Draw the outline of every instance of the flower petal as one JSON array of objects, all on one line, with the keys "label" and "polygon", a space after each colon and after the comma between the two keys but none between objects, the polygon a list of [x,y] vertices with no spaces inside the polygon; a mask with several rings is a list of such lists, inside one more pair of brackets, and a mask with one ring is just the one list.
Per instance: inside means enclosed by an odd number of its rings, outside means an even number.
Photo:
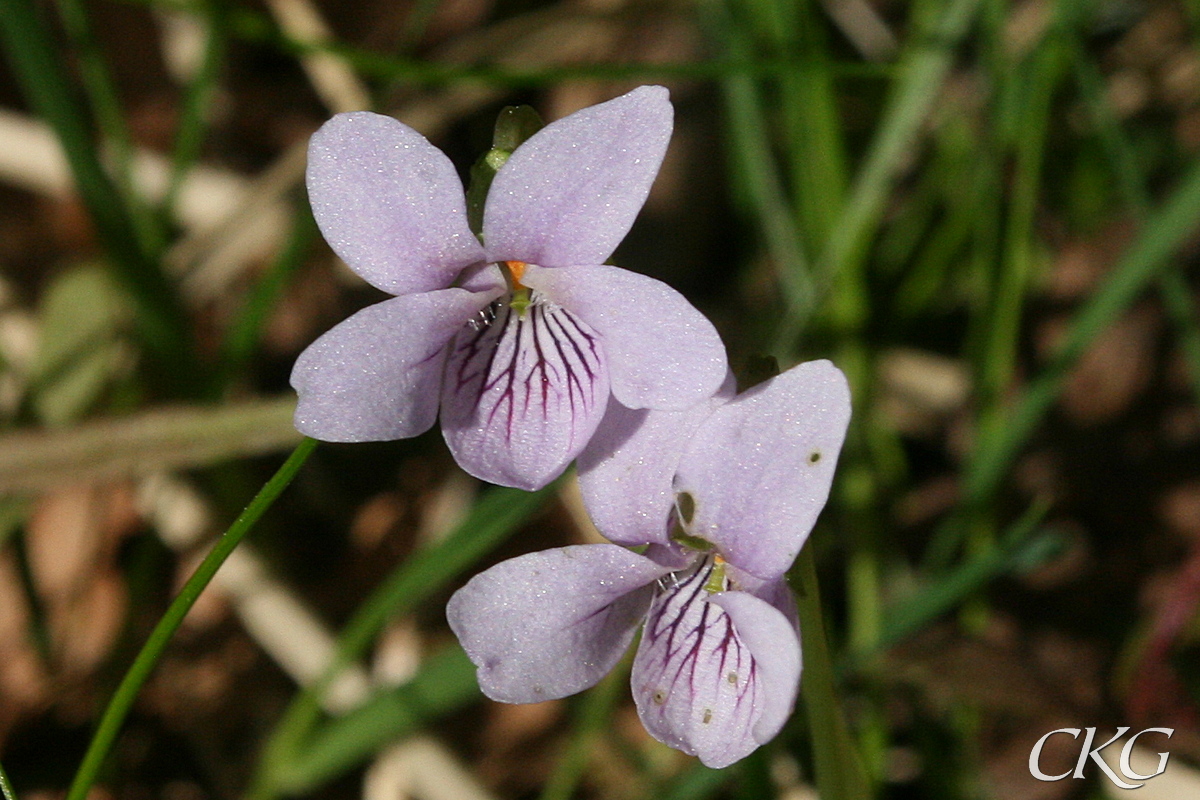
[{"label": "flower petal", "polygon": [[649,605],[655,581],[669,571],[646,558],[613,544],[570,546],[521,556],[501,563],[471,579],[447,604],[447,619],[477,669],[480,688],[492,699],[513,703],[526,703],[564,697],[591,687],[611,669],[625,652]]},{"label": "flower petal", "polygon": [[714,411],[700,426],[681,459],[675,482],[675,491],[692,495],[694,512],[688,533],[714,543],[731,564],[767,581],[783,574],[795,559],[827,499],[850,414],[849,391],[843,374],[827,360],[803,363],[746,392]]},{"label": "flower petal", "polygon": [[719,769],[745,757],[779,730],[781,712],[785,721],[794,701],[799,673],[799,646],[796,633],[782,614],[765,601],[738,591],[710,594],[704,587],[711,570],[711,562],[654,598],[631,673],[632,691],[645,729],[661,742],[699,758],[707,766]]},{"label": "flower petal", "polygon": [[605,262],[627,233],[644,203],[667,148],[672,128],[673,111],[665,87],[644,86],[613,100],[584,109],[547,126],[518,148],[495,176],[486,201],[483,228],[489,261],[517,260],[554,267]]},{"label": "flower petal", "polygon": [[436,417],[446,343],[467,320],[490,302],[494,294],[475,294],[456,288],[394,298],[361,310],[320,337],[297,358],[290,380],[300,397],[294,420],[299,432],[324,441],[342,442],[391,440],[416,436],[431,427]]},{"label": "flower petal", "polygon": [[725,349],[713,325],[679,293],[659,280],[611,266],[577,266],[566,269],[544,269],[531,264],[525,270],[522,281],[577,316],[600,334],[609,364],[613,396],[626,407],[683,411],[717,392],[728,372]]},{"label": "flower petal", "polygon": [[468,226],[461,180],[449,159],[417,132],[393,118],[368,112],[337,114],[319,129],[310,140],[306,181],[314,216],[329,245],[354,271],[374,286],[397,296],[448,287],[463,268],[484,258],[482,248]]},{"label": "flower petal", "polygon": [[492,306],[496,316],[488,325],[463,328],[453,343],[443,383],[441,420],[444,437],[458,464],[469,473],[492,483],[531,490],[542,487],[559,475],[587,443],[603,416],[609,395],[609,375],[598,337],[584,322],[562,308],[535,299],[521,315],[506,304]]},{"label": "flower petal", "polygon": [[717,395],[684,411],[631,410],[612,399],[609,403],[604,418],[577,462],[580,488],[589,515],[601,533],[616,543],[631,546],[650,543],[668,544],[668,517],[675,501],[673,479],[680,456],[697,427],[714,409],[731,398],[736,390],[731,373]]},{"label": "flower petal", "polygon": [[[801,646],[797,629],[785,614],[772,604],[745,592],[732,591],[713,595],[709,601],[725,610],[731,620],[736,636],[749,651],[756,667],[756,676],[764,702],[751,731],[754,740],[760,744],[770,741],[783,727],[793,711],[801,675]],[[791,605],[794,614],[794,598]]]}]

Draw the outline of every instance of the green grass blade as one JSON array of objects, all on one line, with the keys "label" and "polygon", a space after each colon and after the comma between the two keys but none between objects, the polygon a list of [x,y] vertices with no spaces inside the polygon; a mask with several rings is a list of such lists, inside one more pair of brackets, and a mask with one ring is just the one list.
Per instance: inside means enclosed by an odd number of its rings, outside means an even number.
[{"label": "green grass blade", "polygon": [[832,228],[817,271],[823,280],[846,268],[852,260],[861,258],[864,245],[878,224],[888,194],[938,96],[938,92],[953,61],[956,46],[967,31],[979,5],[979,0],[950,0],[929,30],[918,30],[911,38],[914,43],[904,58],[896,83],[866,157],[852,184],[845,206]]},{"label": "green grass blade", "polygon": [[[1151,202],[1144,175],[1132,146],[1120,126],[1106,95],[1101,74],[1097,66],[1084,55],[1085,51],[1080,47],[1081,54],[1076,60],[1076,75],[1082,94],[1090,109],[1099,135],[1126,202],[1139,219],[1144,219],[1151,210]],[[1159,291],[1168,317],[1175,328],[1188,368],[1188,375],[1194,396],[1200,401],[1200,330],[1189,289],[1180,268],[1169,269],[1160,277]]]},{"label": "green grass blade", "polygon": [[[731,143],[729,148],[737,173],[744,181],[746,192],[761,226],[768,249],[776,265],[786,305],[786,317],[801,327],[814,308],[814,291],[803,243],[766,133],[769,129],[758,88],[749,73],[735,73],[723,80],[722,85]],[[725,46],[733,60],[747,59],[752,46],[739,26],[734,24],[719,1],[712,4],[712,28],[721,32]]]},{"label": "green grass blade", "polygon": [[389,743],[418,731],[432,720],[458,710],[482,697],[477,684],[475,667],[458,646],[451,646],[427,659],[413,679],[403,684],[377,693],[354,710],[318,728],[302,752],[279,774],[279,788],[285,794],[298,794],[312,790],[338,777],[369,758]]},{"label": "green grass blade", "polygon": [[138,306],[137,324],[141,342],[175,395],[197,395],[203,383],[197,362],[186,315],[175,290],[143,247],[124,199],[102,167],[94,146],[89,123],[79,103],[48,29],[33,0],[0,0],[0,36],[15,74],[31,106],[50,124],[59,138],[82,199],[120,277]]},{"label": "green grass blade", "polygon": [[117,187],[123,197],[142,248],[145,253],[160,253],[165,244],[165,233],[138,194],[133,179],[134,147],[131,135],[122,110],[117,90],[99,43],[95,37],[83,0],[57,0],[59,16],[78,62],[81,81],[106,145],[112,149],[112,167]]},{"label": "green grass blade", "polygon": [[994,492],[1018,454],[1060,393],[1065,377],[1093,340],[1125,311],[1137,297],[1168,265],[1178,249],[1194,237],[1200,218],[1200,164],[1195,162],[1174,192],[1147,221],[1141,233],[1116,264],[1109,279],[1092,295],[1074,316],[1063,341],[1049,365],[1034,379],[1001,429],[982,442],[965,476],[965,505],[976,507]]},{"label": "green grass blade", "polygon": [[20,531],[25,522],[29,512],[29,504],[26,499],[17,497],[0,497],[0,551],[2,551],[10,539]]},{"label": "green grass blade", "polygon": [[242,513],[219,539],[182,588],[150,635],[108,704],[67,794],[67,800],[85,800],[91,789],[140,690],[163,654],[169,642],[192,606],[229,555],[290,483],[316,446],[316,440],[306,438],[293,452],[272,478],[267,482]]},{"label": "green grass blade", "polygon": [[821,797],[842,800],[868,800],[874,796],[855,739],[848,726],[840,705],[833,662],[827,638],[817,579],[811,536],[792,569],[791,574],[796,591],[804,659],[801,693],[806,711],[814,756],[817,790]]},{"label": "green grass blade", "polygon": [[29,555],[26,532],[21,529],[13,539],[13,549],[15,558],[18,583],[28,609],[28,634],[43,667],[52,674],[56,671],[54,665],[52,636],[50,632],[46,605],[38,588]]},{"label": "green grass blade", "polygon": [[1046,532],[1039,533],[1038,528],[1048,509],[1047,503],[1035,504],[1003,534],[997,546],[977,553],[907,601],[899,604],[886,612],[878,649],[886,649],[917,633],[938,618],[981,590],[987,583],[1017,567],[1028,569],[1051,555],[1061,542],[1056,535]]}]

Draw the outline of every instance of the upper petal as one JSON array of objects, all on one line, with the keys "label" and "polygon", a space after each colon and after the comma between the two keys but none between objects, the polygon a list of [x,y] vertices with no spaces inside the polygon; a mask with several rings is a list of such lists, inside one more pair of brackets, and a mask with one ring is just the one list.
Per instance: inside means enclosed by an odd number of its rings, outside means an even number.
[{"label": "upper petal", "polygon": [[734,392],[734,377],[730,376],[715,396],[684,411],[631,410],[615,401],[610,401],[603,420],[577,461],[580,488],[586,508],[596,527],[611,541],[630,546],[651,543],[668,544],[668,517],[674,504],[673,479],[680,457],[692,434],[713,409],[730,399]]},{"label": "upper petal", "polygon": [[449,289],[394,298],[361,310],[317,339],[297,358],[290,381],[300,396],[294,420],[299,432],[321,440],[342,442],[391,440],[416,436],[431,427],[436,417],[446,342],[467,320],[490,302],[494,295],[471,293],[461,289]]},{"label": "upper petal", "polygon": [[446,618],[471,660],[477,665],[480,688],[492,699],[516,704],[561,698],[589,688],[606,675],[625,652],[650,603],[653,583],[670,570],[616,545],[575,545],[526,555],[501,563],[476,576],[450,598]]},{"label": "upper petal", "polygon": [[328,243],[350,268],[377,288],[398,295],[449,287],[461,269],[484,258],[482,248],[468,226],[463,186],[450,160],[422,136],[394,118],[368,112],[351,112],[334,116],[313,135],[309,145],[306,181],[314,216]]},{"label": "upper petal", "polygon": [[487,325],[462,328],[451,349],[443,383],[441,422],[444,437],[458,464],[471,475],[497,484],[532,490],[540,488],[558,476],[586,445],[603,416],[610,392],[607,362],[595,332],[563,308],[535,301],[521,315],[505,304],[496,304],[496,318]]},{"label": "upper petal", "polygon": [[611,266],[575,266],[564,269],[546,269],[530,264],[525,270],[522,281],[574,313],[600,334],[608,360],[614,398],[629,408],[684,410],[715,394],[729,371],[724,347],[713,325],[677,291],[653,278]]},{"label": "upper petal", "polygon": [[850,394],[843,374],[827,360],[803,363],[746,392],[716,410],[700,425],[679,462],[674,489],[692,495],[695,510],[688,532],[716,544],[727,560],[741,569],[768,581],[783,574],[798,554],[828,496],[838,456],[850,417]]},{"label": "upper petal", "polygon": [[659,593],[651,607],[631,675],[632,690],[643,724],[656,739],[697,757],[708,767],[721,768],[745,757],[777,732],[793,707],[799,675],[799,643],[796,632],[781,612],[763,600],[739,591],[711,594],[704,588],[712,562],[707,562],[699,571]]},{"label": "upper petal", "polygon": [[517,149],[496,175],[485,204],[483,230],[489,261],[517,260],[551,266],[603,263],[629,231],[646,198],[665,153],[672,129],[673,111],[665,87],[644,86],[613,100],[584,109],[546,126]]}]

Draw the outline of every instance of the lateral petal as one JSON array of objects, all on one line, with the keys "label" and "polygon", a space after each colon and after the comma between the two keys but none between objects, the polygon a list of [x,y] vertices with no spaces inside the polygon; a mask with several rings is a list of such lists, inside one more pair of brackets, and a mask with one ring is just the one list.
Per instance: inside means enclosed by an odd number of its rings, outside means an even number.
[{"label": "lateral petal", "polygon": [[420,134],[393,118],[369,112],[354,112],[335,115],[314,134],[309,145],[306,181],[314,216],[327,242],[349,267],[374,286],[397,296],[449,287],[463,267],[483,260],[483,249],[468,227],[463,186],[451,161]]},{"label": "lateral petal", "polygon": [[605,262],[627,233],[645,201],[665,153],[672,129],[673,111],[665,87],[645,85],[611,101],[588,107],[546,126],[518,148],[495,176],[485,204],[483,228],[489,261],[517,260],[554,267]]},{"label": "lateral petal", "polygon": [[730,399],[734,395],[735,385],[731,373],[716,395],[684,411],[632,410],[611,399],[599,427],[577,461],[580,488],[589,515],[601,533],[614,542],[629,546],[652,543],[668,544],[668,519],[675,502],[673,479],[679,459],[691,436],[712,410]]},{"label": "lateral petal", "polygon": [[714,543],[731,564],[764,580],[776,579],[789,568],[802,547],[828,497],[836,463],[850,417],[850,396],[844,375],[827,360],[803,363],[753,388],[713,412],[698,428],[681,458],[674,485],[675,491],[692,495],[695,510],[688,533]]},{"label": "lateral petal", "polygon": [[614,397],[626,407],[682,411],[715,394],[729,371],[724,347],[714,326],[678,292],[659,280],[615,267],[603,265],[548,269],[531,264],[524,270],[523,282],[569,310],[599,333],[608,359]]},{"label": "lateral petal", "polygon": [[493,307],[496,317],[487,325],[462,328],[451,347],[443,385],[441,420],[444,438],[459,465],[471,475],[496,484],[531,490],[540,488],[558,476],[586,445],[603,416],[609,395],[608,364],[596,333],[567,310],[536,300],[520,314],[504,303]]},{"label": "lateral petal", "polygon": [[628,647],[650,603],[654,582],[669,571],[644,557],[612,544],[570,546],[521,556],[499,564],[471,579],[447,604],[447,619],[469,657],[477,665],[480,688],[492,699],[512,703],[527,703],[564,697],[591,687],[610,671]]},{"label": "lateral petal", "polygon": [[638,712],[647,730],[659,741],[697,757],[707,766],[720,769],[746,756],[774,734],[791,711],[799,675],[799,646],[795,631],[779,611],[764,601],[739,591],[711,594],[703,588],[712,565],[706,564],[689,577],[660,593],[652,603],[633,666],[631,684]]},{"label": "lateral petal", "polygon": [[458,329],[490,302],[494,294],[476,294],[458,288],[397,297],[363,309],[324,334],[299,355],[291,375],[291,383],[300,396],[294,423],[300,432],[321,440],[337,442],[384,441],[416,436],[428,429],[436,419],[446,344]]}]

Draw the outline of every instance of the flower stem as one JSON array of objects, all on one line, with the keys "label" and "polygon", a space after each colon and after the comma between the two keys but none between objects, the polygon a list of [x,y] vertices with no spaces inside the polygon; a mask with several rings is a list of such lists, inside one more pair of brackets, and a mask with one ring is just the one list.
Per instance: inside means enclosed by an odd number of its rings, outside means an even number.
[{"label": "flower stem", "polygon": [[6,773],[0,765],[0,794],[2,794],[4,800],[18,800]]},{"label": "flower stem", "polygon": [[[216,543],[173,601],[155,628],[120,684],[104,713],[67,795],[67,800],[85,800],[127,716],[138,693],[162,655],[168,643],[190,609],[225,560],[259,519],[290,483],[316,446],[316,440],[305,438]],[[5,800],[12,800],[6,792]]]},{"label": "flower stem", "polygon": [[804,671],[801,686],[814,756],[816,781],[819,797],[841,800],[869,800],[873,795],[856,743],[843,715],[837,694],[833,664],[826,635],[819,594],[811,536],[791,572],[796,592],[804,658]]}]

